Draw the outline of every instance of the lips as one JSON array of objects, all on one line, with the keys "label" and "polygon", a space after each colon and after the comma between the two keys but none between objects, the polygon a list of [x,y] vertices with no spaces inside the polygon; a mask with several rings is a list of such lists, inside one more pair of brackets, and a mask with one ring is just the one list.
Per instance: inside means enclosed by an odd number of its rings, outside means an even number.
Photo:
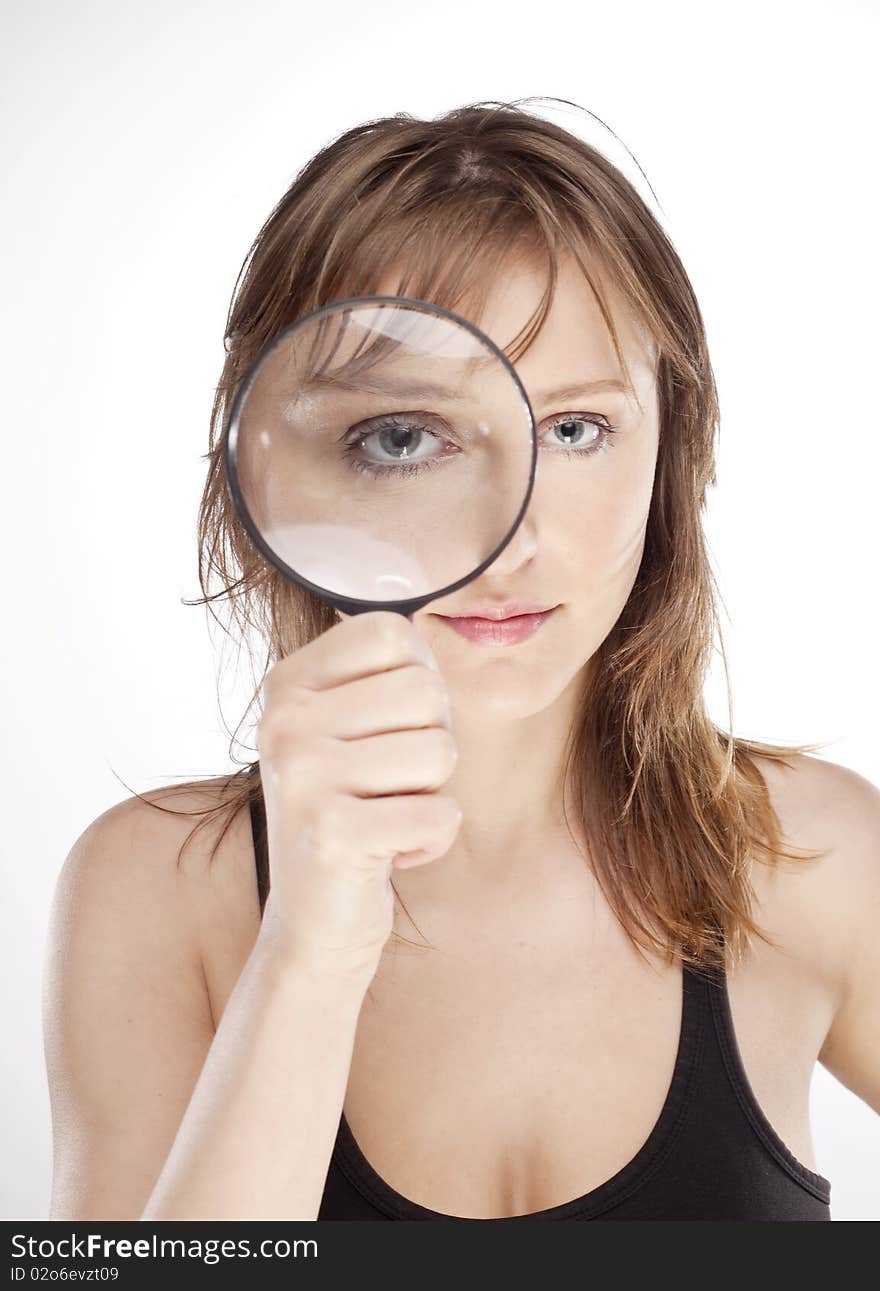
[{"label": "lips", "polygon": [[526,615],[545,614],[557,607],[544,604],[523,602],[502,604],[486,603],[475,605],[453,614],[442,614],[438,617],[453,618],[483,619],[495,622]]},{"label": "lips", "polygon": [[542,611],[489,618],[482,615],[454,616],[441,615],[437,616],[459,635],[477,644],[487,646],[509,646],[525,641],[541,628],[542,624],[560,607],[556,606]]}]

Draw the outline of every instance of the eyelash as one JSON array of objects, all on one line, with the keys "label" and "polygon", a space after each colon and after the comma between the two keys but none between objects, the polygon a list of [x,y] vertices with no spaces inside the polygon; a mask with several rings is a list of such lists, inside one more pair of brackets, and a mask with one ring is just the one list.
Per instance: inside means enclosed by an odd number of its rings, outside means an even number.
[{"label": "eyelash", "polygon": [[[437,458],[426,459],[422,461],[397,465],[386,465],[354,456],[354,451],[368,436],[403,424],[430,434],[436,434],[428,427],[415,423],[410,415],[404,419],[387,418],[378,425],[360,434],[344,447],[344,455],[352,469],[375,476],[395,475],[399,477],[414,475],[425,469],[434,469],[431,465]],[[603,438],[596,444],[586,448],[559,446],[554,451],[566,456],[588,457],[597,455],[612,446],[616,428],[604,418],[593,414],[566,413],[557,415],[551,422],[550,430],[571,421],[584,421],[596,425],[603,433]]]}]

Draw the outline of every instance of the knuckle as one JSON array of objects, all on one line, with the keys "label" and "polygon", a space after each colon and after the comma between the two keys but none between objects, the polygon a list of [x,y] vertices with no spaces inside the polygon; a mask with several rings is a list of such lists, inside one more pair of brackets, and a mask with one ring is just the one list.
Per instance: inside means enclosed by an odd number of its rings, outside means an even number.
[{"label": "knuckle", "polygon": [[445,722],[449,716],[449,700],[446,684],[440,673],[428,668],[413,666],[408,672],[408,683],[419,712],[424,712],[429,717]]},{"label": "knuckle", "polygon": [[286,733],[284,728],[278,719],[277,712],[266,710],[258,723],[256,736],[258,749],[261,754],[275,756]]},{"label": "knuckle", "polygon": [[259,723],[257,733],[257,744],[261,755],[283,766],[285,775],[304,773],[312,765],[316,763],[316,759],[309,756],[300,730],[287,709],[277,708],[264,714]]},{"label": "knuckle", "polygon": [[288,682],[282,690],[277,687],[266,698],[260,724],[261,728],[265,727],[274,739],[283,733],[289,736],[303,731],[309,723],[315,707],[316,693],[296,683]]},{"label": "knuckle", "polygon": [[291,685],[291,678],[290,657],[285,657],[277,660],[266,673],[261,684],[261,690],[264,706],[277,703],[286,695]]},{"label": "knuckle", "polygon": [[316,693],[295,681],[290,681],[285,689],[284,696],[284,707],[290,721],[298,726],[302,726],[312,713],[316,700]]},{"label": "knuckle", "polygon": [[410,629],[408,624],[401,615],[388,611],[377,613],[373,618],[371,626],[376,639],[383,650],[395,658],[405,651],[409,639]]}]

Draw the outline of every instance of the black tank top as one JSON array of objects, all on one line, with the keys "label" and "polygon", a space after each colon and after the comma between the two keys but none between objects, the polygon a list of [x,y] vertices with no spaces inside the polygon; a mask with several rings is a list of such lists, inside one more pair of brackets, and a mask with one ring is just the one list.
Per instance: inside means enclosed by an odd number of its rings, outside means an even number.
[{"label": "black tank top", "polygon": [[[660,1115],[642,1148],[616,1174],[589,1192],[568,1202],[524,1215],[500,1217],[492,1222],[527,1219],[811,1221],[830,1220],[830,1181],[803,1165],[782,1142],[756,1101],[743,1066],[734,1031],[725,971],[699,973],[683,965],[680,1035],[673,1075]],[[384,1181],[362,1153],[342,1111],[318,1216],[319,1220],[449,1219],[458,1217],[428,1209],[404,1197]],[[269,886],[263,796],[250,803],[261,914]]]}]

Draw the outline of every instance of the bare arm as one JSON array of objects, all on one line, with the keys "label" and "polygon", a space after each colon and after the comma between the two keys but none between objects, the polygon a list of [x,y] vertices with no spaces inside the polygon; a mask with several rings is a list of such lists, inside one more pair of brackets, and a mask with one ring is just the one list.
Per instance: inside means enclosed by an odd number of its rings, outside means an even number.
[{"label": "bare arm", "polygon": [[194,818],[167,816],[133,799],[116,805],[91,824],[71,849],[55,889],[44,976],[44,1028],[54,1136],[53,1219],[316,1219],[344,1096],[359,1011],[369,983],[368,976],[318,977],[258,937],[215,1032],[191,912],[196,873],[204,879],[203,864],[175,864],[177,849]]},{"label": "bare arm", "polygon": [[359,1012],[368,984],[312,976],[307,968],[260,944],[259,938],[229,1000],[168,1160],[141,1217],[148,1220],[189,1219],[316,1219],[342,1108]]},{"label": "bare arm", "polygon": [[838,848],[835,856],[834,883],[827,892],[825,906],[826,916],[838,930],[840,1001],[818,1059],[842,1083],[880,1114],[880,788],[848,768],[832,764],[826,769],[823,800],[834,819]]}]

